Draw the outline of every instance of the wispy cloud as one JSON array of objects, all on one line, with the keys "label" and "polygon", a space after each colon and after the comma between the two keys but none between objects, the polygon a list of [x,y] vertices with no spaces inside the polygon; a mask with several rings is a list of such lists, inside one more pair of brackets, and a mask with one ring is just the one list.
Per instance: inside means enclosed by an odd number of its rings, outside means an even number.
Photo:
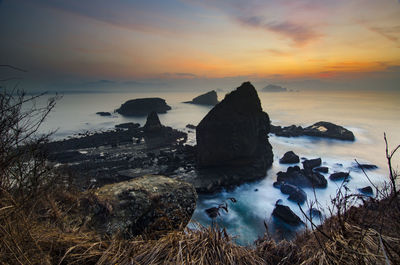
[{"label": "wispy cloud", "polygon": [[376,33],[393,42],[398,42],[400,37],[400,26],[386,27],[378,27],[374,26],[376,27],[367,27],[369,30]]},{"label": "wispy cloud", "polygon": [[237,18],[238,22],[243,25],[255,28],[261,29],[281,35],[292,40],[296,46],[303,46],[319,38],[323,35],[314,30],[313,27],[300,24],[288,21],[278,21],[266,22],[266,18],[259,16],[251,16],[249,17],[241,17]]}]

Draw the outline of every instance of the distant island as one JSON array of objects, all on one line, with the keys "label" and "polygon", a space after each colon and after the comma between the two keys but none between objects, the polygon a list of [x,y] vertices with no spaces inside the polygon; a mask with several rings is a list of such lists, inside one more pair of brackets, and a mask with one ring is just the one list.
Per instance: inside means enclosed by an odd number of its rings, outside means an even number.
[{"label": "distant island", "polygon": [[264,92],[286,92],[288,91],[287,88],[282,87],[278,85],[268,84],[270,85],[268,85],[261,90]]},{"label": "distant island", "polygon": [[216,91],[214,90],[213,90],[198,96],[192,99],[192,101],[183,102],[186,103],[201,105],[208,105],[213,106],[219,103]]}]

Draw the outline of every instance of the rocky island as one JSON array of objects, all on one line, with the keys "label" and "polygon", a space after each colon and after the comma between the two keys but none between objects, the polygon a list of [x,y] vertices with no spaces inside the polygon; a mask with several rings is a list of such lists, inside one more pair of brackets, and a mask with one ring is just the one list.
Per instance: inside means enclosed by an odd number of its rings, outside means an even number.
[{"label": "rocky island", "polygon": [[206,93],[198,96],[192,99],[192,101],[183,102],[186,103],[201,105],[207,105],[216,106],[214,105],[218,104],[218,99],[217,94],[215,90],[213,90],[211,91]]},{"label": "rocky island", "polygon": [[172,108],[168,105],[167,105],[165,100],[160,98],[138,98],[140,99],[135,99],[129,100],[122,104],[116,111],[118,113],[125,116],[145,116],[149,114],[151,112],[161,113],[165,113]]}]

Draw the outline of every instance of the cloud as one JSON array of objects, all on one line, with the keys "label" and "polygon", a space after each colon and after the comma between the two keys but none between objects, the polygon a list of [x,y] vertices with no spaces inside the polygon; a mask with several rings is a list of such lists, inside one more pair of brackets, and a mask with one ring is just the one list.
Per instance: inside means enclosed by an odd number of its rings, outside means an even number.
[{"label": "cloud", "polygon": [[391,27],[367,27],[369,30],[376,33],[393,42],[398,42],[400,37],[400,26],[395,26]]},{"label": "cloud", "polygon": [[238,22],[243,25],[255,28],[261,29],[281,35],[292,40],[296,46],[303,46],[323,36],[319,33],[318,33],[310,26],[303,25],[298,23],[294,23],[289,21],[279,21],[265,22],[265,18],[260,16],[251,16],[249,17],[241,17],[237,18]]}]

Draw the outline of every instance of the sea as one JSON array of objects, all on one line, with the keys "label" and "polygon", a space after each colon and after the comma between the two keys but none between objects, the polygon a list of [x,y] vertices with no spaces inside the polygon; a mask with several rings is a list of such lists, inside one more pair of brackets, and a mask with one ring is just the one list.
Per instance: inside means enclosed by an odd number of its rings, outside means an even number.
[{"label": "sea", "polygon": [[[353,132],[355,136],[354,142],[308,137],[287,138],[270,135],[269,140],[273,147],[274,159],[272,167],[265,172],[265,178],[258,181],[244,184],[232,190],[224,191],[211,195],[199,195],[196,209],[189,227],[195,229],[199,226],[217,225],[224,229],[241,245],[249,245],[267,233],[278,238],[290,238],[297,232],[311,226],[303,214],[313,205],[321,210],[323,218],[329,217],[334,210],[332,200],[340,188],[344,193],[343,183],[328,180],[328,187],[324,189],[304,189],[308,197],[308,201],[300,207],[295,203],[288,200],[288,195],[282,194],[279,189],[273,187],[277,172],[286,170],[288,165],[279,164],[279,160],[285,152],[292,150],[303,159],[321,158],[323,166],[328,167],[330,172],[349,171],[351,177],[346,186],[346,192],[358,194],[360,188],[373,184],[380,187],[389,181],[385,148],[384,133],[386,133],[390,149],[400,144],[400,92],[392,91],[349,91],[306,90],[293,92],[258,92],[264,111],[269,114],[272,124],[284,126],[295,125],[308,126],[319,121],[328,121],[345,127]],[[177,92],[159,91],[157,92],[118,92],[96,93],[67,93],[63,94],[41,128],[42,132],[55,131],[52,139],[60,139],[89,131],[102,131],[112,129],[117,124],[127,122],[145,123],[145,117],[124,117],[116,113],[109,117],[98,116],[95,112],[104,111],[112,112],[129,99],[149,97],[161,97],[173,108],[165,114],[160,114],[159,118],[163,124],[188,133],[187,145],[196,145],[195,130],[185,128],[187,124],[197,125],[212,107],[182,103],[208,91],[189,91]],[[271,216],[277,200],[281,200],[281,204],[289,206],[307,224],[294,229],[283,224]],[[228,211],[221,210],[220,215],[213,221],[205,214],[205,209],[227,202]],[[367,176],[357,168],[355,159],[360,163],[375,164],[378,169],[366,171]],[[400,153],[393,158],[393,165],[400,165]],[[217,91],[220,101],[228,91]],[[38,100],[38,105],[43,104],[45,97]],[[314,219],[315,224],[319,223],[321,219]],[[236,198],[236,203],[232,202],[229,198]]]}]

